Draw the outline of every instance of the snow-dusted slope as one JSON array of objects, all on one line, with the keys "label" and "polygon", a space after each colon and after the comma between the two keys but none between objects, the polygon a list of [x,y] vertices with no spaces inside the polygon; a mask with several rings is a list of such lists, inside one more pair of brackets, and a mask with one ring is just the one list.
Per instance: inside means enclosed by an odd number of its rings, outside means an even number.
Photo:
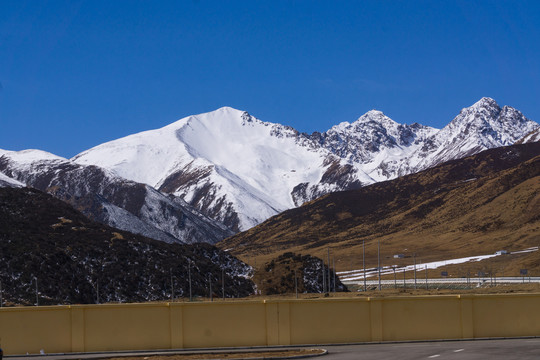
[{"label": "snow-dusted slope", "polygon": [[77,164],[69,160],[38,150],[26,150],[18,152],[1,151],[0,156],[0,171],[7,177],[23,182],[29,186],[45,191],[70,204],[91,218],[114,227],[168,242],[207,242],[214,243],[233,233],[223,225],[200,214],[180,199],[162,194],[149,186],[124,179],[113,172],[96,166],[88,166]]},{"label": "snow-dusted slope", "polygon": [[387,180],[396,176],[396,168],[390,164],[396,164],[407,158],[416,150],[420,148],[427,138],[437,133],[438,129],[421,125],[416,123],[411,125],[397,123],[385,115],[381,111],[371,110],[362,116],[352,124],[345,122],[333,127],[321,135],[313,134],[311,138],[318,138],[318,142],[338,156],[357,164],[375,181]]},{"label": "snow-dusted slope", "polygon": [[540,126],[538,127],[537,127],[533,130],[527,134],[516,143],[527,143],[536,142],[540,141]]},{"label": "snow-dusted slope", "polygon": [[[225,223],[233,229],[244,230],[279,212],[297,205],[291,193],[298,184],[305,183],[311,185],[319,184],[330,165],[343,166],[347,163],[293,129],[282,125],[263,122],[242,111],[225,107],[213,112],[185,118],[163,128],[133,135],[101,145],[77,155],[73,160],[80,164],[96,164],[112,170],[126,178],[151,185],[160,190],[179,196],[208,215]],[[353,181],[372,182],[361,170],[357,168]],[[329,186],[328,190],[339,190],[342,188]]]},{"label": "snow-dusted slope", "polygon": [[25,184],[9,177],[1,172],[0,173],[0,187],[23,187],[26,185]]},{"label": "snow-dusted slope", "polygon": [[128,179],[147,184],[163,192],[178,196],[208,216],[222,222],[235,231],[248,229],[280,211],[296,206],[329,192],[354,188],[418,171],[454,159],[474,154],[486,149],[512,144],[539,125],[525,118],[519,111],[507,106],[500,108],[493,99],[483,98],[472,106],[463,110],[451,123],[441,130],[417,124],[408,125],[398,124],[379,111],[371,110],[353,123],[344,122],[323,133],[303,134],[287,126],[260,121],[245,112],[225,107],[209,113],[186,117],[160,129],[143,132],[103,144],[77,155],[72,160],[78,164],[103,166]]},{"label": "snow-dusted slope", "polygon": [[508,106],[500,107],[495,100],[485,97],[480,100],[470,107],[462,109],[459,115],[454,118],[447,126],[427,139],[422,147],[409,156],[406,162],[402,163],[401,173],[407,173],[416,172],[439,164],[446,161],[475,154],[487,149],[514,144],[524,136],[536,128],[538,124],[528,119],[519,111]]}]

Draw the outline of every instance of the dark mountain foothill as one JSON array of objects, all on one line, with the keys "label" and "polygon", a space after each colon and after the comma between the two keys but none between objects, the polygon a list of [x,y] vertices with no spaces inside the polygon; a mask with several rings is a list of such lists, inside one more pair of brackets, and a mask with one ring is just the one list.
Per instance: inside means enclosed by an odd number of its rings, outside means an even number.
[{"label": "dark mountain foothill", "polygon": [[297,292],[300,293],[311,293],[334,292],[344,292],[348,291],[346,286],[342,283],[336,275],[334,269],[329,269],[322,259],[307,255],[296,254],[289,252],[281,255],[265,264],[256,270],[253,279],[261,295],[289,294]]},{"label": "dark mountain foothill", "polygon": [[[224,274],[226,297],[243,297],[253,293],[253,283],[245,277],[251,269],[229,254],[205,243],[191,245],[171,244],[112,228],[89,219],[63,202],[37,190],[28,188],[0,188],[0,279],[2,283],[3,305],[31,305],[39,301],[39,305],[108,302],[133,302],[170,300],[173,286],[175,297],[189,297],[188,266],[191,272],[193,296],[209,296],[209,280],[211,279],[216,296],[221,296],[221,279]],[[36,301],[36,278],[38,297]]]}]

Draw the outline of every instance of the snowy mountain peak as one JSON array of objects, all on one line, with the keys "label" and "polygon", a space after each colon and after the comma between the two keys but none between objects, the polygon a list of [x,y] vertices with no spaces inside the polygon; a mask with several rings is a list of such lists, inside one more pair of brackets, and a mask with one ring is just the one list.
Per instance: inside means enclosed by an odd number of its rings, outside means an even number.
[{"label": "snowy mountain peak", "polygon": [[[50,164],[60,164],[68,161],[68,160],[45,151],[30,149],[31,150],[13,151],[0,151],[0,165],[10,163],[16,163],[20,169],[25,169],[26,171],[42,169],[45,163]],[[11,174],[5,174],[7,175],[12,177]]]},{"label": "snowy mountain peak", "polygon": [[64,161],[68,160],[64,158],[45,151],[33,149],[27,149],[29,150],[16,151],[12,151],[0,150],[0,157],[4,155],[8,156],[15,159],[19,162],[29,164],[36,161],[49,160],[49,161],[53,160]]},{"label": "snowy mountain peak", "polygon": [[373,109],[365,113],[364,116],[375,117],[385,116],[383,112],[379,110]]},{"label": "snowy mountain peak", "polygon": [[487,97],[482,97],[481,99],[471,106],[471,108],[500,108],[498,104],[493,98]]},{"label": "snowy mountain peak", "polygon": [[384,114],[382,111],[376,110],[370,110],[356,120],[354,123],[360,123],[375,122],[383,124],[388,122],[392,123],[397,124],[397,123]]}]

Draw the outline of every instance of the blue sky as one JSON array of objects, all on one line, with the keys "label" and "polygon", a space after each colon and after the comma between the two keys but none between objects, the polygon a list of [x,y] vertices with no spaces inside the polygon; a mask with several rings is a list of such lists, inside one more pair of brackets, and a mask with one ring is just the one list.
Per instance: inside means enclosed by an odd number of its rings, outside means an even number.
[{"label": "blue sky", "polygon": [[256,1],[220,1],[198,0],[174,1],[48,1],[0,0],[0,148],[10,150],[37,148],[67,157],[103,142],[141,131],[160,127],[186,116],[229,106],[244,110],[265,121],[283,123],[304,132],[323,131],[342,121],[351,122],[370,109],[379,109],[401,124],[417,122],[437,127],[443,127],[462,109],[486,95],[520,110],[530,119],[540,122],[540,1],[534,1]]}]

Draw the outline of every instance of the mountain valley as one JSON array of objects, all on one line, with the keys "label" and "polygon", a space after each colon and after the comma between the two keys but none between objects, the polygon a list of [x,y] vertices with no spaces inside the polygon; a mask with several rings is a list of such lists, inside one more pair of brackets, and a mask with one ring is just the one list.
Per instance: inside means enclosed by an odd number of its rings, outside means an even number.
[{"label": "mountain valley", "polygon": [[[219,243],[220,247],[251,263],[262,263],[286,251],[323,257],[329,249],[336,259],[336,267],[339,272],[362,268],[363,244],[368,267],[377,266],[377,248],[380,243],[384,265],[411,262],[413,253],[424,262],[493,253],[499,250],[515,251],[538,246],[540,242],[540,142],[526,144],[491,149],[463,159],[453,160],[421,172],[374,184],[355,190],[331,193],[297,208],[286,211],[245,232],[238,234]],[[407,259],[393,259],[394,254],[404,254]],[[533,267],[540,272],[540,262]]]}]

